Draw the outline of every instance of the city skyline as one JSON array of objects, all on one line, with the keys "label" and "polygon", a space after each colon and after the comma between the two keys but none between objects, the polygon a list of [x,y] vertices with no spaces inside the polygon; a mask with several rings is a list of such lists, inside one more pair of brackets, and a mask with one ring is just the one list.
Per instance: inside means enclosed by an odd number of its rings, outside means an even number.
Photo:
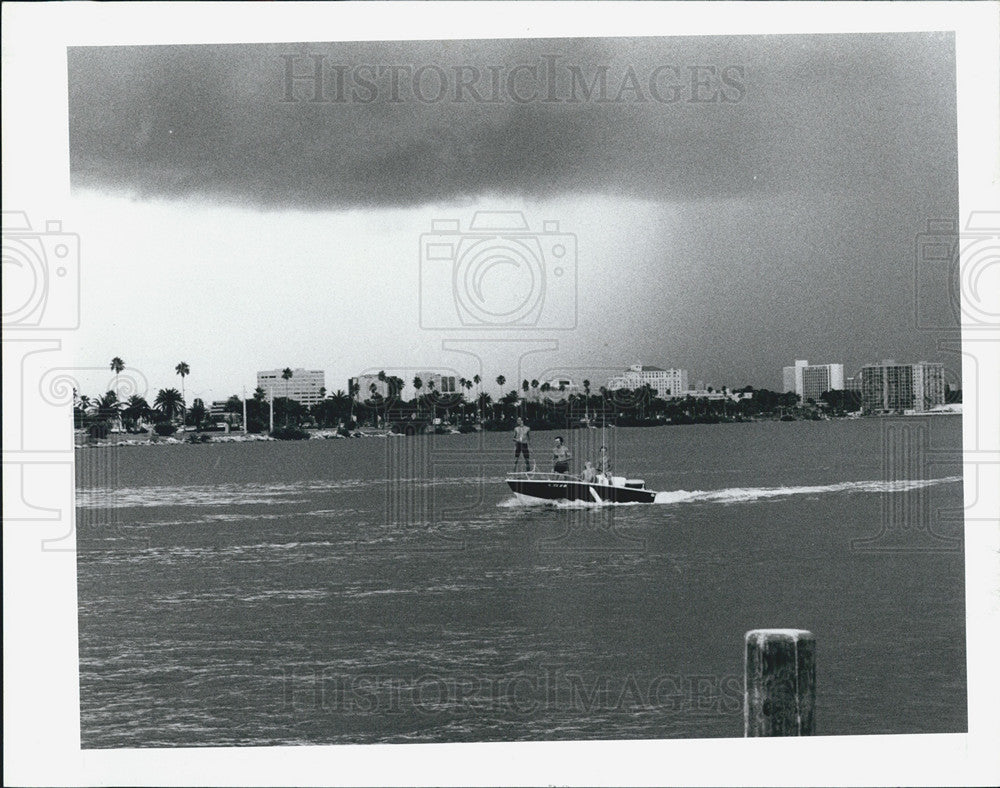
[{"label": "city skyline", "polygon": [[[814,365],[797,360],[796,367],[783,367],[784,384],[772,387],[743,382],[728,383],[697,378],[684,369],[675,368],[663,369],[653,365],[633,364],[608,377],[572,378],[557,374],[541,377],[505,378],[502,386],[497,383],[497,376],[480,375],[479,384],[474,383],[474,373],[466,374],[456,369],[400,369],[389,366],[376,371],[371,368],[340,381],[327,379],[325,371],[291,367],[256,371],[256,385],[230,389],[192,389],[185,400],[189,405],[199,398],[206,406],[224,402],[232,396],[252,398],[258,389],[275,398],[287,397],[310,405],[321,399],[316,392],[325,391],[325,398],[349,393],[352,385],[357,385],[354,398],[358,401],[367,400],[370,386],[373,382],[382,397],[388,392],[387,383],[379,379],[379,375],[400,377],[403,381],[401,395],[404,400],[411,400],[420,394],[429,394],[428,382],[433,382],[436,393],[454,393],[472,401],[481,393],[487,393],[494,400],[513,391],[521,392],[525,382],[529,383],[532,397],[545,396],[539,392],[545,383],[550,383],[553,397],[567,393],[584,394],[583,381],[587,379],[592,396],[619,388],[637,388],[649,382],[657,397],[671,399],[689,393],[699,397],[707,391],[738,391],[748,387],[780,393],[796,393],[803,402],[825,390],[839,391],[852,390],[851,380],[856,380],[859,387],[863,370],[888,365],[912,367],[926,364],[925,360],[907,361],[886,358],[861,364],[854,376],[846,376],[840,363]],[[150,385],[145,392],[135,390],[127,364],[120,373],[124,381],[118,383],[127,396],[137,393],[149,400],[160,388],[171,388],[170,382],[160,385],[142,376]],[[817,386],[818,377],[809,384],[793,378],[789,387],[789,369],[816,373],[822,371],[829,386]],[[961,385],[951,385],[946,366],[938,364],[942,369],[941,378],[942,386],[952,391],[961,391]],[[88,396],[94,402],[104,391],[80,389],[77,393]],[[459,384],[463,379],[473,383],[474,389],[465,391]],[[423,391],[416,392],[414,378],[421,378]],[[565,391],[559,392],[555,388],[559,382],[566,383]],[[114,370],[108,366],[112,380],[109,391],[114,389]],[[675,391],[670,389],[678,380],[684,384]],[[285,369],[293,374],[286,380],[281,376]],[[668,393],[658,391],[669,380]],[[262,376],[273,382],[263,386]],[[295,378],[295,372],[306,374]],[[451,382],[441,386],[442,380]]]}]

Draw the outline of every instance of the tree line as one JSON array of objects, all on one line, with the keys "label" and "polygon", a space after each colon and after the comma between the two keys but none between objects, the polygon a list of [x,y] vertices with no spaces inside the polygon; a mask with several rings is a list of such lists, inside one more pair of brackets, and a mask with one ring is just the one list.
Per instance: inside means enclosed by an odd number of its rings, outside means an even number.
[{"label": "tree line", "polygon": [[[305,427],[335,428],[347,433],[364,426],[414,433],[437,429],[511,429],[517,417],[523,418],[536,429],[562,429],[573,426],[611,423],[621,425],[712,423],[767,418],[821,418],[827,415],[841,416],[860,409],[860,394],[850,391],[827,391],[819,401],[802,403],[797,395],[747,387],[731,391],[723,387],[720,398],[685,396],[663,398],[649,385],[611,390],[603,386],[594,391],[589,380],[582,380],[582,392],[525,379],[497,398],[482,390],[482,376],[456,378],[456,391],[439,391],[434,381],[415,376],[410,382],[415,396],[404,398],[404,379],[381,371],[364,393],[353,379],[347,391],[319,389],[320,401],[308,406],[286,395],[294,371],[286,367],[281,375],[286,384],[285,395],[271,395],[258,386],[245,403],[235,393],[226,400],[221,418],[230,426],[241,427],[245,408],[247,432],[262,433],[271,430],[272,414],[275,430],[300,430]],[[74,421],[76,428],[87,428],[94,437],[104,437],[110,430],[139,431],[151,428],[161,435],[172,434],[181,424],[201,430],[214,428],[219,420],[199,397],[186,405],[185,382],[191,367],[182,361],[175,368],[182,388],[159,388],[151,404],[138,393],[120,401],[118,377],[126,365],[117,355],[109,365],[115,376],[115,388],[94,399],[74,392]],[[494,378],[501,391],[508,384],[505,375]]]}]

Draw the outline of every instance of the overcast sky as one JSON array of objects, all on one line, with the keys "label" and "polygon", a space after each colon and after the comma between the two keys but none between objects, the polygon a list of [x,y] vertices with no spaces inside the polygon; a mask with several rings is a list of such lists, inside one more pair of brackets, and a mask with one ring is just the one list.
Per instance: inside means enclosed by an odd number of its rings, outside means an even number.
[{"label": "overcast sky", "polygon": [[[451,368],[467,376],[543,377],[561,370],[602,383],[607,373],[633,362],[687,368],[692,382],[780,388],[782,367],[797,358],[844,363],[846,374],[877,358],[940,360],[935,332],[915,331],[915,246],[927,221],[958,215],[953,43],[950,34],[860,35],[75,48],[69,51],[69,113],[72,178],[83,247],[83,326],[78,337],[81,362],[99,365],[118,354],[155,388],[178,383],[172,369],[180,359],[190,363],[189,394],[218,399],[254,384],[256,370],[279,366],[325,369],[328,389],[346,388],[346,377],[366,369],[398,369],[408,380],[417,369]],[[462,268],[462,250],[473,251],[468,224],[477,210],[522,211],[537,240],[500,231],[481,268]],[[449,239],[457,262],[428,259],[433,221],[456,219],[465,240]],[[938,314],[950,295],[941,288],[921,302]],[[558,350],[516,359],[545,340],[558,340]],[[481,358],[442,350],[442,340],[456,340]],[[516,313],[511,327],[495,316],[509,307]],[[482,292],[461,277],[480,271]]]}]

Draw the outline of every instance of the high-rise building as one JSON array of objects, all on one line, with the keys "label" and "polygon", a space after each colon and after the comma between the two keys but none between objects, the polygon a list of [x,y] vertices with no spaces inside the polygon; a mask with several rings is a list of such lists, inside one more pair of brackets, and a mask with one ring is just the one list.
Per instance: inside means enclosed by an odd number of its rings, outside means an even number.
[{"label": "high-rise building", "polygon": [[825,365],[808,365],[802,369],[802,390],[800,395],[804,403],[811,399],[815,402],[820,402],[823,393],[832,390],[844,390],[843,364],[827,364]]},{"label": "high-rise building", "polygon": [[880,413],[923,412],[944,403],[944,374],[943,365],[924,362],[913,364],[899,364],[892,360],[887,360],[877,364],[866,365],[862,370],[862,410],[867,413]]},{"label": "high-rise building", "polygon": [[788,393],[793,392],[801,396],[803,383],[803,370],[808,364],[808,360],[796,360],[793,366],[787,366],[783,367],[783,393]]},{"label": "high-rise building", "polygon": [[646,366],[636,363],[621,375],[608,378],[608,390],[629,389],[636,389],[648,384],[655,391],[655,396],[660,398],[683,397],[688,387],[688,375],[687,370],[679,369],[664,369],[654,366]]},{"label": "high-rise building", "polygon": [[804,402],[811,398],[818,403],[823,392],[830,390],[840,390],[844,388],[843,364],[833,364],[810,365],[807,360],[796,360],[794,366],[787,366],[783,368],[783,393],[795,392]]},{"label": "high-rise building", "polygon": [[257,386],[263,390],[268,398],[275,398],[286,397],[307,406],[314,404],[322,400],[320,390],[325,388],[325,373],[321,370],[308,370],[301,368],[297,368],[292,371],[292,377],[287,380],[283,379],[283,369],[259,371],[257,375]]}]

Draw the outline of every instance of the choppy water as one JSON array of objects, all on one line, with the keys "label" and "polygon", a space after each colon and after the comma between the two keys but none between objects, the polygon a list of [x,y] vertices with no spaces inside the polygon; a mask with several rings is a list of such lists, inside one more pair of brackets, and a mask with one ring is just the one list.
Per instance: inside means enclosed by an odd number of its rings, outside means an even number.
[{"label": "choppy water", "polygon": [[[84,747],[738,736],[742,734],[742,635],[757,627],[808,627],[818,640],[817,732],[825,734],[937,732],[965,730],[964,615],[959,418],[739,424],[608,431],[615,466],[660,491],[655,506],[519,506],[501,480],[511,461],[509,436],[496,434],[389,439],[95,449],[77,453],[82,740]],[[577,459],[596,454],[598,430],[566,433]],[[541,460],[554,434],[535,433],[532,448]]]}]

